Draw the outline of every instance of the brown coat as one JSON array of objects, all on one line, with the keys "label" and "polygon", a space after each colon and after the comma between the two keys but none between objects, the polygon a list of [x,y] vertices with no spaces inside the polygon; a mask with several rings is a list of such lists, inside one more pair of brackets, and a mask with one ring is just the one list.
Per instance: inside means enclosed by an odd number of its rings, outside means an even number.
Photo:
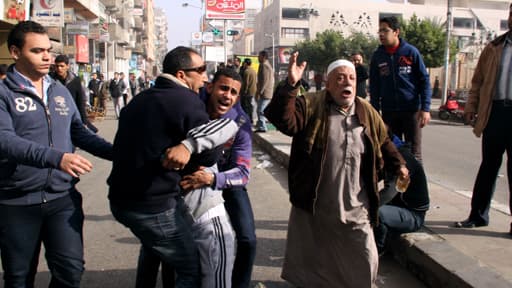
[{"label": "brown coat", "polygon": [[492,106],[492,103],[495,92],[497,75],[503,49],[503,44],[509,32],[507,32],[487,44],[481,54],[472,79],[472,84],[467,102],[465,108],[465,112],[477,113],[477,118],[474,126],[473,133],[478,137],[480,137],[487,124]]},{"label": "brown coat", "polygon": [[[326,124],[327,110],[331,100],[326,90],[297,97],[299,87],[292,87],[285,81],[276,90],[276,94],[265,110],[265,116],[283,133],[293,137],[289,163],[288,176],[291,204],[297,207],[315,214],[315,201],[318,195],[317,186],[325,158],[325,149],[327,134]],[[406,165],[404,160],[388,136],[386,127],[380,116],[366,100],[356,97],[355,102],[357,115],[361,124],[364,128],[365,142],[367,149],[362,161],[362,176],[368,195],[370,203],[370,218],[373,223],[377,223],[379,202],[377,182],[384,167],[384,159],[387,166],[397,171],[401,165]]]},{"label": "brown coat", "polygon": [[248,66],[245,70],[243,74],[243,82],[241,91],[241,95],[244,96],[250,96],[254,97],[256,94],[257,82],[257,78],[256,71],[250,66]]},{"label": "brown coat", "polygon": [[257,77],[257,85],[256,100],[261,98],[266,99],[271,99],[273,94],[274,84],[274,73],[271,65],[267,59],[259,65]]}]

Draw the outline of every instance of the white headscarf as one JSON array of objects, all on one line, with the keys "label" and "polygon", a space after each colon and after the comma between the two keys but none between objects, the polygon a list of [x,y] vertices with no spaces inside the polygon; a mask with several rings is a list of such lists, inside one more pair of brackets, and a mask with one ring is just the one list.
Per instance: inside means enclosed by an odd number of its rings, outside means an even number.
[{"label": "white headscarf", "polygon": [[341,59],[339,59],[329,64],[328,68],[327,69],[327,74],[328,76],[330,72],[335,69],[342,66],[346,66],[354,70],[355,72],[355,67],[353,63],[347,60]]}]

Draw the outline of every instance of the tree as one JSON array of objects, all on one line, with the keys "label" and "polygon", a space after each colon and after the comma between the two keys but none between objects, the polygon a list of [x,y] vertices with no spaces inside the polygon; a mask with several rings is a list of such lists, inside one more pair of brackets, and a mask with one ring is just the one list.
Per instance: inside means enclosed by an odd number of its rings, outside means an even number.
[{"label": "tree", "polygon": [[[414,14],[408,21],[402,20],[400,32],[400,37],[416,47],[421,53],[426,66],[432,68],[439,67],[444,65],[445,46],[446,36],[446,30],[445,25],[436,20],[428,18],[421,20]],[[450,44],[450,59],[453,59],[457,52],[457,47],[455,39],[451,39]]]},{"label": "tree", "polygon": [[369,58],[378,45],[378,41],[374,37],[370,37],[360,32],[354,32],[346,39],[341,32],[333,30],[327,30],[317,34],[315,39],[310,41],[306,40],[298,43],[295,48],[299,53],[299,61],[306,60],[308,61],[308,69],[320,72],[325,72],[328,65],[334,60],[342,58],[349,59],[354,52],[361,52],[366,59],[370,59]]}]

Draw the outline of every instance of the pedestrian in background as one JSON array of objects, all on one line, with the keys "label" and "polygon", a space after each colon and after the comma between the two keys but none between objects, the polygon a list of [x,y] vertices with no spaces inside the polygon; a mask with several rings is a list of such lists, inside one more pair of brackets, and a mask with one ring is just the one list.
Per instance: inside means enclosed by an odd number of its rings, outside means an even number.
[{"label": "pedestrian in background", "polygon": [[336,60],[328,65],[326,88],[320,92],[300,94],[300,81],[306,67],[306,62],[297,63],[298,51],[290,56],[287,79],[277,88],[275,95],[264,113],[280,132],[293,137],[288,172],[288,184],[292,206],[290,214],[282,277],[296,287],[374,287],[378,269],[378,256],[371,225],[377,223],[379,203],[377,177],[384,167],[384,161],[399,177],[408,178],[408,172],[405,162],[388,136],[386,127],[380,116],[368,102],[356,96],[356,74],[354,64],[347,60]]},{"label": "pedestrian in background", "polygon": [[370,65],[370,101],[375,109],[382,112],[382,117],[385,122],[400,139],[411,144],[412,152],[418,160],[422,162],[421,141],[422,135],[421,128],[428,124],[430,120],[431,90],[429,76],[420,53],[416,48],[400,37],[400,26],[397,18],[393,16],[379,19],[379,39],[381,44],[374,53]]},{"label": "pedestrian in background", "polygon": [[254,96],[256,95],[257,87],[257,75],[256,71],[252,67],[252,60],[249,58],[244,58],[242,69],[243,73],[242,78],[243,80],[241,94],[241,105],[243,109],[248,116],[250,120],[251,126],[253,123],[254,105],[253,107]]},{"label": "pedestrian in background", "polygon": [[114,106],[114,110],[116,118],[119,119],[121,109],[124,107],[122,96],[122,82],[119,78],[119,74],[118,72],[114,72],[114,78],[110,81],[109,86],[109,90]]},{"label": "pedestrian in background", "polygon": [[97,74],[98,73],[94,72],[91,74],[91,78],[89,82],[87,87],[89,91],[89,99],[91,107],[95,107],[99,104],[96,102],[98,102],[99,87],[100,85],[98,77],[97,79]]},{"label": "pedestrian in background", "polygon": [[[512,119],[512,94],[510,77],[512,53],[512,3],[509,8],[508,31],[487,44],[480,56],[472,80],[472,84],[466,104],[464,114],[465,121],[473,126],[473,133],[478,137],[482,136],[482,161],[474,184],[469,217],[465,220],[455,223],[455,228],[471,228],[481,226],[487,226],[489,222],[489,212],[491,200],[495,190],[496,181],[505,150],[507,154],[507,173],[510,197],[509,205],[512,212],[512,159],[512,128],[510,124]],[[512,222],[509,232],[512,236]]]},{"label": "pedestrian in background", "polygon": [[318,72],[317,72],[314,77],[315,87],[316,91],[320,91],[322,89],[322,85],[324,81],[324,77],[322,73]]},{"label": "pedestrian in background", "polygon": [[109,88],[108,86],[109,82],[104,80],[104,74],[100,72],[99,77],[99,81],[98,102],[98,106],[103,113],[103,116],[105,116],[107,111],[106,102],[110,95]]},{"label": "pedestrian in background", "polygon": [[263,51],[259,52],[258,59],[260,65],[259,65],[257,77],[257,89],[256,93],[257,109],[257,117],[256,132],[266,132],[268,129],[267,125],[267,121],[264,114],[264,110],[270,101],[272,97],[274,89],[274,73],[273,68],[270,63],[268,59],[268,55],[267,51]]},{"label": "pedestrian in background", "polygon": [[121,92],[123,103],[123,107],[127,105],[130,91],[129,81],[125,76],[124,72],[120,72],[119,75],[119,88]]},{"label": "pedestrian in background", "polygon": [[82,85],[80,78],[70,71],[69,58],[65,55],[60,54],[55,59],[55,71],[52,75],[52,77],[62,83],[68,89],[71,94],[77,108],[80,113],[83,124],[96,134],[99,130],[91,123],[88,117],[86,110],[86,100],[84,88]]},{"label": "pedestrian in background", "polygon": [[364,63],[363,65],[363,57],[361,52],[355,52],[352,56],[352,61],[354,64],[356,68],[357,85],[356,88],[356,95],[360,97],[365,98],[367,97],[367,86],[366,82],[369,77],[368,73],[368,69]]},{"label": "pedestrian in background", "polygon": [[139,87],[138,82],[135,76],[135,73],[131,72],[129,74],[129,82],[130,92],[132,96],[133,97],[139,93],[141,91]]},{"label": "pedestrian in background", "polygon": [[90,161],[74,152],[76,146],[94,155],[108,160],[112,160],[112,146],[84,126],[80,115],[68,89],[48,76],[52,56],[51,52],[52,45],[46,30],[42,25],[32,21],[23,21],[14,26],[8,34],[7,45],[9,52],[15,63],[9,67],[6,80],[0,82],[0,176],[2,180],[0,186],[0,246],[3,271],[4,287],[33,287],[41,244],[45,246],[45,256],[51,276],[49,287],[80,287],[81,277],[84,270],[83,239],[83,227],[84,215],[82,207],[82,197],[75,187],[80,175],[90,172],[93,167]]}]

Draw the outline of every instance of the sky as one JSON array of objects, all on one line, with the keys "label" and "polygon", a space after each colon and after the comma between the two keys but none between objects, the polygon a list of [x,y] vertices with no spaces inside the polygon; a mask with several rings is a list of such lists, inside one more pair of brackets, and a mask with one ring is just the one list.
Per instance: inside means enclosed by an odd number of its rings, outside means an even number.
[{"label": "sky", "polygon": [[[168,22],[168,50],[172,49],[177,46],[181,45],[188,46],[191,38],[191,33],[200,31],[199,28],[201,13],[201,7],[202,5],[201,0],[154,0],[154,7],[158,7],[163,8],[167,16]],[[261,0],[245,0],[246,8],[261,8]],[[189,7],[182,7],[182,3],[188,3]],[[386,0],[372,0],[377,2],[381,2]]]},{"label": "sky", "polygon": [[[177,46],[181,45],[188,46],[191,38],[191,33],[199,31],[199,27],[201,14],[201,7],[202,5],[201,0],[154,0],[154,7],[158,7],[163,8],[167,16],[168,22],[168,50],[172,49]],[[261,0],[245,0],[245,4],[246,8],[261,8]],[[182,3],[188,3],[189,7],[182,7]]]}]

